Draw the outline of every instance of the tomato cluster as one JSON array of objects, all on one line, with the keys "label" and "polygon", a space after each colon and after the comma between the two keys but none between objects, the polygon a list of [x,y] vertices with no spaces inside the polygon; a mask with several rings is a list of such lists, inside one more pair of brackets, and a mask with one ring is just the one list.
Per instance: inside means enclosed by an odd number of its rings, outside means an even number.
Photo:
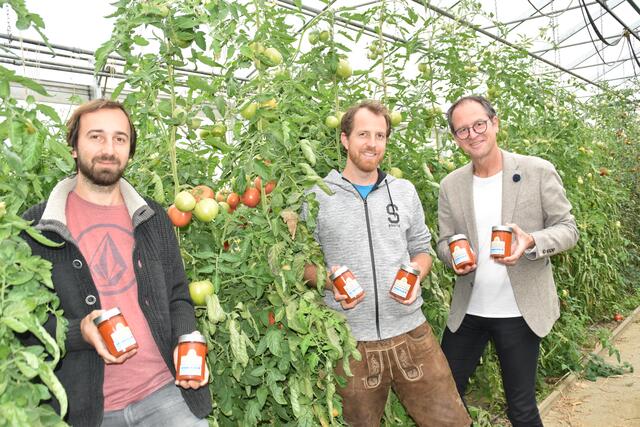
[{"label": "tomato cluster", "polygon": [[[252,185],[248,186],[242,196],[224,189],[217,192],[205,185],[199,185],[188,191],[182,191],[175,196],[174,203],[168,208],[167,212],[174,226],[179,227],[185,227],[190,223],[193,215],[199,220],[203,222],[211,222],[217,217],[221,208],[229,214],[233,213],[241,202],[246,206],[250,208],[254,208],[259,204],[261,199],[262,181],[261,177],[256,177]],[[276,181],[272,180],[267,182],[263,189],[266,195],[270,194],[274,189],[276,185]]]}]

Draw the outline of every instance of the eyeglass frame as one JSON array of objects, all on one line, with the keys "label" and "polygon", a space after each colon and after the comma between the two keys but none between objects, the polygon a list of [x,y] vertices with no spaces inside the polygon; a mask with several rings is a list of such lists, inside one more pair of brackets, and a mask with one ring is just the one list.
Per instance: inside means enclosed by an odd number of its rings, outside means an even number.
[{"label": "eyeglass frame", "polygon": [[[471,136],[471,128],[478,135],[482,135],[487,131],[488,127],[488,122],[493,122],[493,118],[489,118],[484,120],[479,120],[473,123],[473,125],[469,127],[462,127],[457,129],[453,131],[453,135],[460,140],[468,140]],[[480,123],[484,124],[484,129],[481,131],[476,130],[476,125],[480,124]],[[466,129],[466,136],[464,137],[459,136],[458,133]]]}]

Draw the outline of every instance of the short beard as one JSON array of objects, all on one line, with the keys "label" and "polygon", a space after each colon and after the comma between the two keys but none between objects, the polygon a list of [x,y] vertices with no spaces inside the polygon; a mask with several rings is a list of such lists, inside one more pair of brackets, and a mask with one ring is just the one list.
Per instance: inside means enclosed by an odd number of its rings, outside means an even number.
[{"label": "short beard", "polygon": [[376,163],[373,167],[369,167],[369,165],[361,161],[361,158],[354,154],[352,156],[351,152],[348,152],[348,155],[353,164],[359,169],[364,172],[372,172],[378,169],[378,163]]},{"label": "short beard", "polygon": [[77,166],[80,173],[96,186],[105,187],[113,187],[120,179],[123,176],[125,168],[124,167],[116,169],[114,172],[105,170],[101,171],[96,171],[96,163],[102,160],[113,161],[118,159],[114,157],[102,156],[104,157],[97,157],[92,160],[90,164],[86,163],[79,156],[77,159]]}]

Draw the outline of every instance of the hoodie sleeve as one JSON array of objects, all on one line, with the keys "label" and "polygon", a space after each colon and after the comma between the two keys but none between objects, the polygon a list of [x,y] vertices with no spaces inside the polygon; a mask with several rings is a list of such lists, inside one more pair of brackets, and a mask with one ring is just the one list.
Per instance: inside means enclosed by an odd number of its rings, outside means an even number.
[{"label": "hoodie sleeve", "polygon": [[431,238],[431,234],[425,222],[425,217],[423,208],[415,187],[412,186],[411,208],[412,216],[411,214],[410,226],[407,231],[407,241],[408,251],[411,258],[420,253],[426,253],[433,256],[433,251],[430,245]]}]

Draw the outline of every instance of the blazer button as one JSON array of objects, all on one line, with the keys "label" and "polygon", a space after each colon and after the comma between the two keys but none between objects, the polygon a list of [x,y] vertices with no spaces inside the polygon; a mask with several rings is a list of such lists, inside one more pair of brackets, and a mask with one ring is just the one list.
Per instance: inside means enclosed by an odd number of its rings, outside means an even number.
[{"label": "blazer button", "polygon": [[473,287],[474,285],[474,283],[472,282],[470,282],[470,287]]},{"label": "blazer button", "polygon": [[93,305],[95,304],[97,299],[96,298],[95,296],[90,294],[85,299],[86,304],[89,305]]},{"label": "blazer button", "polygon": [[82,261],[78,259],[74,259],[72,262],[73,267],[77,269],[81,269],[83,265]]}]

